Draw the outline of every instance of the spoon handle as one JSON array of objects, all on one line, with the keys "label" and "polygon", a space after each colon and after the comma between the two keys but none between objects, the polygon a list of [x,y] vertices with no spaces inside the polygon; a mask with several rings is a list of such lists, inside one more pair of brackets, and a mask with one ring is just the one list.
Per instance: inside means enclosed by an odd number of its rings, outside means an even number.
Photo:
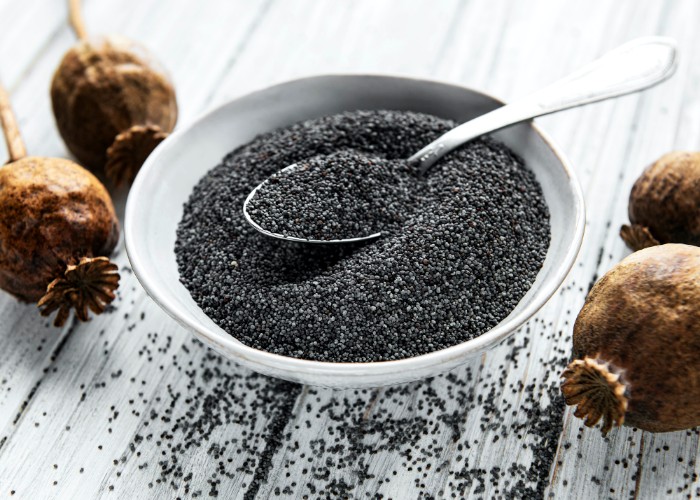
[{"label": "spoon handle", "polygon": [[413,155],[408,161],[418,164],[420,173],[424,174],[437,160],[452,150],[477,137],[532,118],[642,90],[664,81],[675,72],[678,61],[675,41],[665,37],[642,37],[627,43],[607,53],[600,58],[558,81],[521,99],[469,121],[449,131]]}]

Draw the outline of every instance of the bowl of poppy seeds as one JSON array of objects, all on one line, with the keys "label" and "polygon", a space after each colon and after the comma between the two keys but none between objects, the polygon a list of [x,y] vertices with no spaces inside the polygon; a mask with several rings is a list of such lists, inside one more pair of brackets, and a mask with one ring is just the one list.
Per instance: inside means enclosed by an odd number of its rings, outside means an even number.
[{"label": "bowl of poppy seeds", "polygon": [[[581,190],[569,164],[548,137],[532,123],[524,123],[471,142],[445,156],[422,178],[403,160],[457,124],[503,105],[497,99],[464,87],[433,81],[378,75],[324,75],[282,83],[230,101],[167,138],[146,161],[130,191],[125,218],[126,248],[135,273],[150,296],[169,314],[215,350],[258,372],[296,382],[331,387],[374,387],[424,378],[449,370],[501,343],[540,308],[562,284],[576,257],[584,234],[584,208]],[[385,216],[376,222],[383,235],[374,240],[346,245],[313,245],[270,238],[252,228],[243,218],[242,204],[253,188],[286,166],[301,162],[312,165],[329,160],[346,164],[360,176],[373,164],[389,169],[376,179],[402,187],[390,201],[378,204]]]}]

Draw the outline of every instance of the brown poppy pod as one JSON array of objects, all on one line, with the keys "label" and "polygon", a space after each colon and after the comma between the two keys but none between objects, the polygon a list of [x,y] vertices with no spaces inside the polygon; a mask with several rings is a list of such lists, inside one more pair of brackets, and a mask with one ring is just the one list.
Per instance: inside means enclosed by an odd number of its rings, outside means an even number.
[{"label": "brown poppy pod", "polygon": [[0,287],[23,301],[37,302],[44,316],[58,311],[54,323],[57,327],[63,325],[73,309],[80,320],[87,321],[89,309],[99,315],[114,298],[119,280],[116,266],[108,258],[118,241],[119,225],[109,193],[96,177],[76,163],[64,159],[27,156],[5,90],[0,85],[0,117],[10,156],[9,163],[0,166]]},{"label": "brown poppy pod", "polygon": [[653,432],[664,432],[693,428],[700,424],[700,306],[700,248],[682,244],[665,244],[644,249],[630,255],[613,268],[594,285],[575,323],[573,338],[573,360],[563,373],[562,391],[567,404],[577,406],[575,416],[585,419],[585,425],[592,426],[602,419],[605,434],[615,425],[625,424]]},{"label": "brown poppy pod", "polygon": [[79,39],[78,43],[66,53],[54,75],[51,87],[52,106],[59,131],[68,148],[82,164],[97,172],[103,172],[115,184],[130,183],[149,154],[174,128],[177,118],[177,107],[174,89],[164,71],[155,64],[146,49],[134,42],[119,36],[88,38],[79,9],[79,0],[70,0],[71,23]]},{"label": "brown poppy pod", "polygon": [[666,243],[682,243],[700,246],[700,152],[672,152],[663,156],[647,168],[637,180],[631,191],[628,210],[631,224],[621,227],[621,236],[630,248],[637,250],[651,246]]}]

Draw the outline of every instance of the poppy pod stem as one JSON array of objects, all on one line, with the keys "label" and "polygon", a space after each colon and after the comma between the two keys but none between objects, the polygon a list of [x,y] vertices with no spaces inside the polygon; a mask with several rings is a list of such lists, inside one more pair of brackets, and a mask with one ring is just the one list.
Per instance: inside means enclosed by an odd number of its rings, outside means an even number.
[{"label": "poppy pod stem", "polygon": [[4,87],[0,83],[0,123],[2,127],[10,159],[9,162],[14,162],[27,156],[25,146],[20,134],[18,125],[10,103],[9,96]]},{"label": "poppy pod stem", "polygon": [[88,35],[85,25],[81,10],[81,0],[69,0],[69,17],[70,23],[78,39],[83,40],[87,39]]}]

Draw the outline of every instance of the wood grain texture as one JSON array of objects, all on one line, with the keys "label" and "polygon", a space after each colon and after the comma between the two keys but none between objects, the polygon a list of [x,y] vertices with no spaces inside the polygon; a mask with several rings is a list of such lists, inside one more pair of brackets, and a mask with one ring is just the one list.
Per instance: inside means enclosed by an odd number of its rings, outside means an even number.
[{"label": "wood grain texture", "polygon": [[[0,294],[0,495],[18,498],[191,497],[216,493],[222,497],[319,497],[319,484],[335,496],[402,498],[467,496],[489,498],[545,495],[557,498],[699,498],[698,466],[700,437],[697,430],[659,435],[623,428],[602,439],[598,430],[584,429],[568,410],[552,415],[542,413],[559,378],[555,362],[568,358],[572,323],[591,283],[627,253],[616,231],[626,219],[627,193],[644,166],[668,150],[700,148],[700,55],[697,51],[700,4],[691,0],[610,1],[404,0],[326,2],[322,0],[144,1],[85,0],[85,15],[90,33],[120,33],[143,42],[171,74],[178,92],[181,124],[220,102],[261,87],[300,76],[328,72],[384,72],[443,79],[482,89],[506,99],[530,92],[636,35],[663,34],[677,38],[682,51],[681,65],[675,78],[650,91],[538,120],[568,154],[584,188],[587,204],[587,232],[578,262],[561,291],[509,343],[451,374],[423,382],[374,391],[333,391],[296,386],[258,376],[222,359],[198,343],[153,304],[129,271],[122,245],[116,259],[122,269],[122,283],[114,312],[57,331],[36,315],[36,308]],[[63,3],[52,0],[0,1],[0,78],[8,84],[30,154],[67,156],[53,123],[48,94],[49,80],[64,51],[74,42]],[[562,433],[552,443],[538,424],[562,416]],[[538,474],[538,455],[550,449],[556,454],[548,473]]]}]

